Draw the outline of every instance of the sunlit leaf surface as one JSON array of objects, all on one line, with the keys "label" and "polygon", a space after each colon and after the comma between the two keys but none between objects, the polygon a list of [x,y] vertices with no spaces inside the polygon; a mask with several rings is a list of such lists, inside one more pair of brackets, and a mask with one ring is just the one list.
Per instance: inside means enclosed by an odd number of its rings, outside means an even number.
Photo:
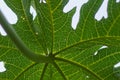
[{"label": "sunlit leaf surface", "polygon": [[[95,15],[102,3],[102,0],[90,0],[81,8],[80,19],[76,29],[74,30],[71,26],[71,21],[72,17],[74,14],[76,9],[75,8],[69,12],[64,14],[63,9],[68,2],[68,0],[32,0],[5,0],[5,1],[10,8],[16,13],[18,18],[18,22],[15,24],[13,26],[17,33],[28,47],[37,54],[46,55],[46,56],[50,54],[54,55],[55,56],[54,61],[54,63],[37,63],[33,62],[22,55],[21,53],[15,46],[8,36],[6,37],[0,36],[0,60],[5,62],[6,71],[2,73],[0,73],[0,80],[119,80],[120,78],[120,70],[119,65],[117,68],[113,66],[119,62],[120,62],[120,3],[116,3],[116,1],[114,0],[109,0],[108,9],[108,17],[109,18],[98,21],[94,18]],[[30,8],[31,4],[33,6],[37,13],[37,15],[34,21],[30,12]],[[107,46],[107,48],[101,49],[99,49],[103,46]],[[97,51],[97,54],[94,53]]]}]

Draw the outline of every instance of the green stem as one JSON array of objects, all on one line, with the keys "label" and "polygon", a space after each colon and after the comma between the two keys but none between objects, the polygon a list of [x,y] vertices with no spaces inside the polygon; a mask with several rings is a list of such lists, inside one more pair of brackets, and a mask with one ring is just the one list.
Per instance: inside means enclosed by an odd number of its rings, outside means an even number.
[{"label": "green stem", "polygon": [[67,80],[67,78],[60,68],[57,64],[58,63],[54,62],[52,63],[59,73],[60,73],[64,80]]},{"label": "green stem", "polygon": [[44,67],[41,75],[40,80],[43,80],[43,78],[45,74],[45,72],[48,66],[48,63],[46,63]]},{"label": "green stem", "polygon": [[23,54],[25,56],[31,60],[35,62],[38,62],[47,63],[51,62],[51,59],[49,57],[41,55],[38,55],[31,51],[23,42],[17,34],[13,28],[13,26],[8,23],[8,22],[1,11],[0,12],[0,23],[8,35],[18,48]]}]

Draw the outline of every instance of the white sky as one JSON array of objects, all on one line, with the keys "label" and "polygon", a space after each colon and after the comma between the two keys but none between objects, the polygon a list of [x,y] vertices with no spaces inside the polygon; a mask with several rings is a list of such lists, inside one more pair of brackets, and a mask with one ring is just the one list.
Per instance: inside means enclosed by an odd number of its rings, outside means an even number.
[{"label": "white sky", "polygon": [[[81,1],[77,0],[69,0],[69,1],[63,9],[63,12],[66,13],[73,9],[75,7],[76,7],[76,11],[72,18],[71,26],[75,31],[77,27],[77,25],[80,21],[79,22],[80,18],[80,11],[82,6],[88,2],[90,1],[86,0],[79,0]],[[7,19],[10,24],[15,24],[17,21],[18,20],[16,15],[4,2],[4,0],[0,0],[0,10],[3,12]],[[101,6],[95,15],[95,19],[99,21],[103,18],[107,18],[108,17],[107,10],[108,0],[104,0]],[[36,13],[33,7],[32,8],[31,6],[30,11],[33,15],[33,20],[35,18],[36,14]],[[5,30],[4,32],[1,26],[0,27],[0,31],[3,36],[6,36],[7,34],[6,35]],[[45,0],[40,0],[40,3],[46,3]],[[119,0],[115,1],[118,2],[118,1]]]}]

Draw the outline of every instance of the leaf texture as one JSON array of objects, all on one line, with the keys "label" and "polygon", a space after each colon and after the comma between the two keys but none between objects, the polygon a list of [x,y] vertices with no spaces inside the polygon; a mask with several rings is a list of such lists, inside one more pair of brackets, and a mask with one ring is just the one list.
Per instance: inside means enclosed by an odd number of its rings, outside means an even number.
[{"label": "leaf texture", "polygon": [[[33,51],[37,54],[46,55],[46,56],[51,55],[51,59],[54,55],[53,62],[54,63],[37,63],[30,60],[23,56],[13,43],[9,38],[10,37],[4,37],[0,36],[0,60],[4,61],[7,69],[7,71],[3,73],[0,73],[0,80],[119,80],[120,76],[115,76],[119,73],[115,71],[114,70],[114,65],[119,62],[120,62],[120,27],[119,29],[120,23],[119,25],[120,19],[120,4],[115,2],[115,0],[109,0],[108,11],[109,17],[100,21],[99,22],[94,19],[94,16],[96,12],[99,8],[102,2],[103,1],[97,0],[89,0],[89,2],[82,7],[81,11],[81,15],[80,21],[76,30],[71,29],[71,19],[75,11],[75,9],[74,9],[68,13],[63,13],[63,9],[66,4],[69,0],[46,0],[46,3],[39,3],[39,0],[5,0],[5,1],[10,8],[17,14],[18,20],[17,24],[11,25],[13,26],[17,33],[26,45]],[[32,15],[31,15],[29,10],[31,5],[36,9],[37,15],[35,19],[36,20],[32,20]],[[100,46],[108,46],[108,48],[103,49],[99,50]],[[97,50],[99,54],[95,55],[94,54]]]}]

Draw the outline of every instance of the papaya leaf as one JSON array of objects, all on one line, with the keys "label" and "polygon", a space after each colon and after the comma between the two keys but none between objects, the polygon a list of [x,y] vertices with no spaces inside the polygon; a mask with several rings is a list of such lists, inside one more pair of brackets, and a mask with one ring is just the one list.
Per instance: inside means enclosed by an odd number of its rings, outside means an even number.
[{"label": "papaya leaf", "polygon": [[[74,0],[17,0],[4,0],[6,3],[17,16],[18,20],[16,24],[10,24],[4,19],[4,14],[0,16],[0,23],[8,34],[8,36],[0,36],[0,61],[4,61],[6,69],[5,72],[0,73],[0,80],[120,80],[120,65],[115,65],[120,62],[120,27],[119,29],[120,23],[120,6],[119,1],[111,0],[86,0],[86,2],[84,3],[78,1],[80,0],[76,0],[76,4],[71,5]],[[105,13],[107,15],[101,14],[101,17],[97,20],[95,15],[100,10],[100,6],[106,4]],[[30,12],[30,5],[36,10],[37,15],[34,20],[32,15]],[[74,28],[71,24],[75,15],[80,15],[77,18],[77,22]],[[72,6],[70,9],[66,10],[66,6]],[[84,4],[80,6],[79,3]],[[20,38],[20,43],[18,42]]]}]

